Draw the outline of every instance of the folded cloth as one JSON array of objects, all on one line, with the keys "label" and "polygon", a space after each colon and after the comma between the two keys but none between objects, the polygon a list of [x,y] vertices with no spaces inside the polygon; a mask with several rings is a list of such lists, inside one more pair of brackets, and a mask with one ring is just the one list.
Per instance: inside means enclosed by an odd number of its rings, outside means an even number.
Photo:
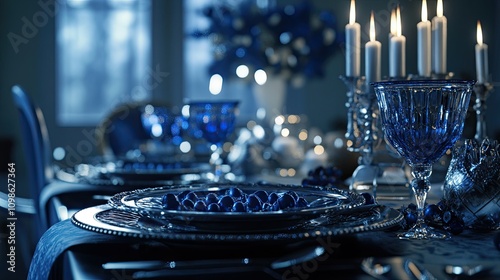
[{"label": "folded cloth", "polygon": [[52,268],[59,256],[74,246],[82,244],[126,243],[131,241],[132,237],[123,237],[89,231],[76,226],[69,218],[55,224],[46,231],[40,239],[37,245],[28,273],[28,279],[41,279],[45,280],[49,278]]}]

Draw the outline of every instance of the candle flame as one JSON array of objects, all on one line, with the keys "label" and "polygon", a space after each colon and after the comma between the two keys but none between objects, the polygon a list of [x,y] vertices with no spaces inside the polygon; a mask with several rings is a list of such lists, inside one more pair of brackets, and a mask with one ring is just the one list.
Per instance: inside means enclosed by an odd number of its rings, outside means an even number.
[{"label": "candle flame", "polygon": [[428,17],[427,6],[426,0],[422,0],[422,5],[421,18],[422,22],[426,22],[428,21]]},{"label": "candle flame", "polygon": [[482,45],[483,43],[483,37],[481,25],[479,19],[477,22],[477,41],[478,45]]},{"label": "candle flame", "polygon": [[399,5],[398,5],[396,13],[396,18],[397,24],[396,26],[397,30],[397,34],[395,35],[400,36],[402,35],[402,33],[401,18],[400,13],[400,9]]},{"label": "candle flame", "polygon": [[443,15],[443,4],[442,0],[438,0],[437,3],[437,17],[442,17]]},{"label": "candle flame", "polygon": [[356,19],[355,12],[355,0],[351,0],[350,9],[350,15],[349,24],[354,24],[355,22],[355,17]]},{"label": "candle flame", "polygon": [[376,34],[375,29],[374,14],[372,10],[371,14],[370,23],[370,32],[369,30],[370,37],[370,41],[374,42],[375,40],[376,42]]},{"label": "candle flame", "polygon": [[396,13],[394,8],[391,12],[390,29],[390,34],[394,36],[394,34],[395,36],[397,31],[396,22]]}]

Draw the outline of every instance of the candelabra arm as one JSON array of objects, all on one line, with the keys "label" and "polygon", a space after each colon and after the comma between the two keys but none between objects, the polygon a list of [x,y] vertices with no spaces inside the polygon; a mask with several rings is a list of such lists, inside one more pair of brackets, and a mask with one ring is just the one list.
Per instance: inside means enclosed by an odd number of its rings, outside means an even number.
[{"label": "candelabra arm", "polygon": [[345,105],[347,109],[347,125],[345,137],[350,142],[348,149],[350,151],[355,152],[359,151],[360,143],[359,135],[360,133],[359,128],[357,123],[358,119],[357,108],[358,104],[357,97],[361,89],[361,86],[363,79],[362,77],[349,77],[340,75],[342,76],[338,77],[344,82],[348,90],[346,94],[347,100]]},{"label": "candelabra arm", "polygon": [[482,84],[476,84],[473,89],[476,97],[475,103],[473,107],[476,113],[476,133],[474,137],[476,141],[481,142],[487,138],[487,130],[486,121],[485,117],[487,108],[486,101],[489,95],[493,88],[492,84],[486,83]]}]

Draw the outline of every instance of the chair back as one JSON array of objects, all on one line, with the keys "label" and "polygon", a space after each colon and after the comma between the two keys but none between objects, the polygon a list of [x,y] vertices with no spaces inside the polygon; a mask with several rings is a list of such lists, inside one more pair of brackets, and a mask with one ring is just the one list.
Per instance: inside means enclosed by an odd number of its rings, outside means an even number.
[{"label": "chair back", "polygon": [[36,211],[39,211],[39,194],[53,176],[53,173],[50,162],[50,144],[48,132],[43,114],[40,108],[34,105],[30,98],[20,86],[15,85],[11,88],[15,105],[17,107],[20,119],[22,143],[29,175],[30,190]]}]

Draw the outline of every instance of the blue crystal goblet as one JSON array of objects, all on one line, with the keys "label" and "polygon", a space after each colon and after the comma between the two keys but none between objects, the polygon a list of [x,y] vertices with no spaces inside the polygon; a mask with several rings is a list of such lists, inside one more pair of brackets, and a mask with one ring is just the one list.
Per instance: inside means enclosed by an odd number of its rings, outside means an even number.
[{"label": "blue crystal goblet", "polygon": [[213,181],[218,182],[224,178],[222,167],[222,162],[223,145],[234,130],[238,113],[238,107],[239,101],[197,101],[189,103],[190,124],[201,133],[202,137],[212,145],[212,154],[210,158],[210,163],[214,166]]},{"label": "blue crystal goblet", "polygon": [[423,211],[428,191],[431,189],[429,178],[432,172],[432,165],[444,155],[456,142],[461,136],[473,86],[475,82],[463,80],[403,80],[401,81],[388,81],[373,83],[374,88],[380,110],[380,114],[384,132],[387,140],[407,162],[411,168],[413,177],[411,185],[416,201],[418,211],[417,222],[410,230],[399,235],[403,239],[428,239],[433,238],[442,239],[449,238],[448,234],[439,232],[425,224]]}]

